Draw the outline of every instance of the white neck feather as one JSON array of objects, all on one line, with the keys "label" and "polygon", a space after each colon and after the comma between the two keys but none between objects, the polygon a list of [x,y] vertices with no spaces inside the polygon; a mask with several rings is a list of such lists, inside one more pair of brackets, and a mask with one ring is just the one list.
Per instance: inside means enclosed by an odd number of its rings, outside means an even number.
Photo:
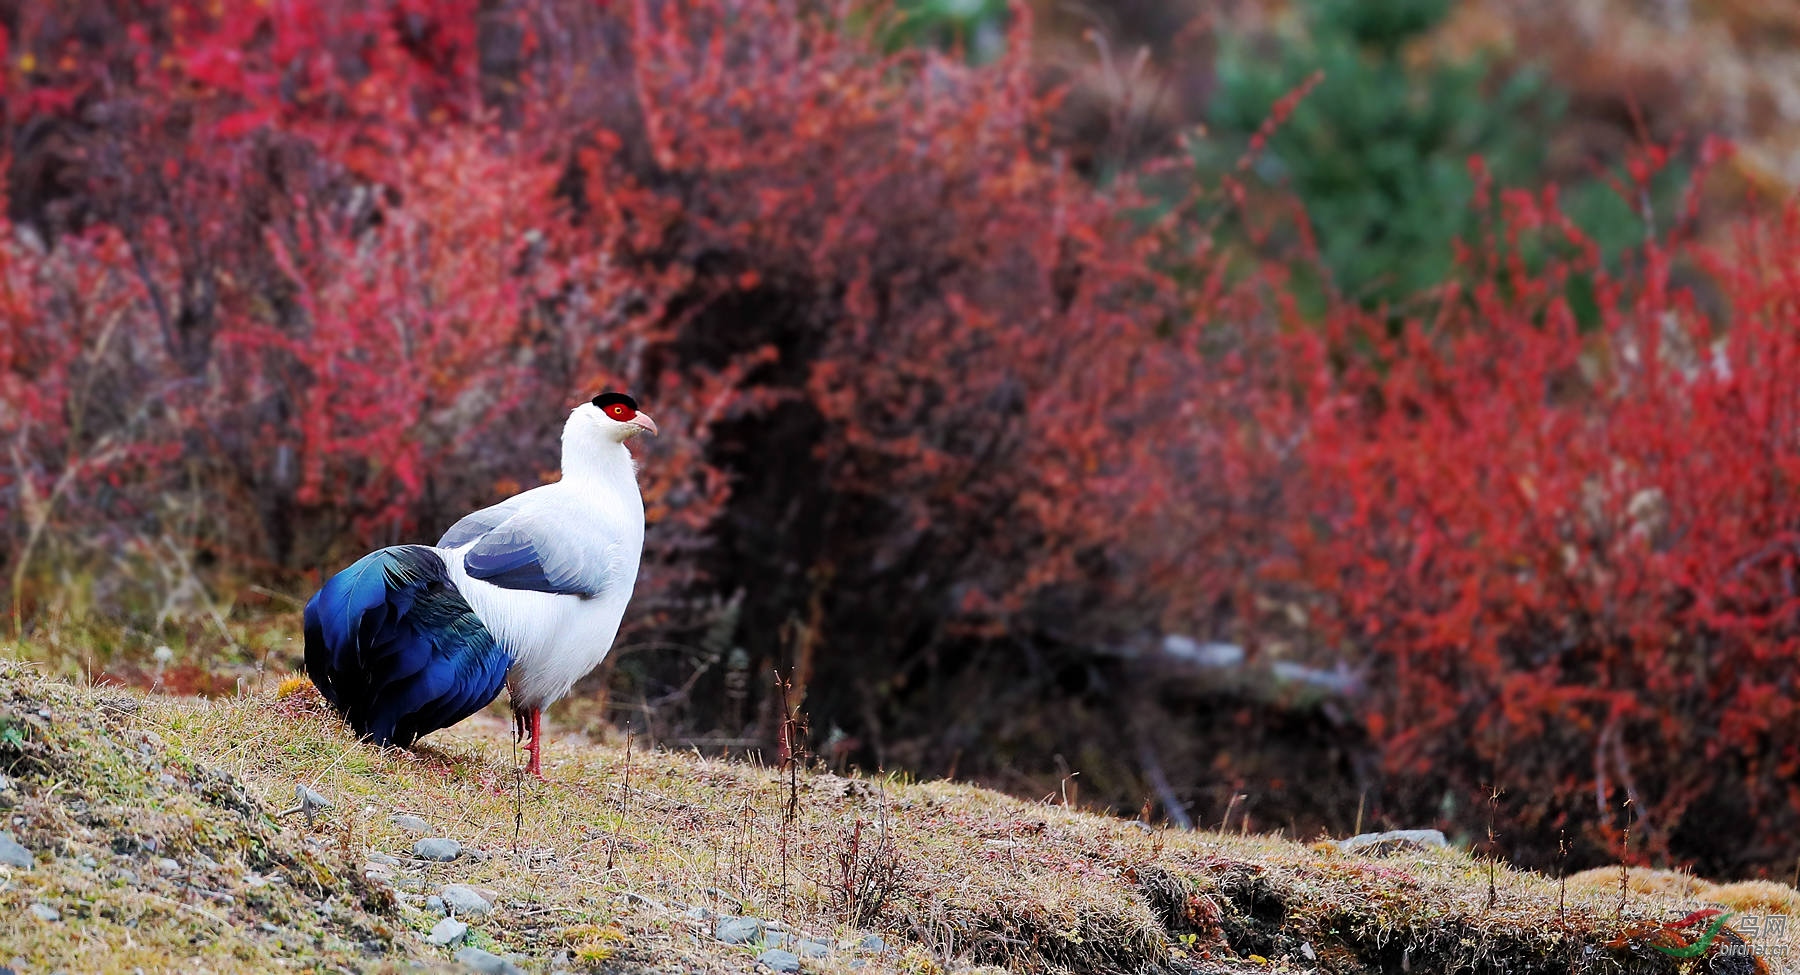
[{"label": "white neck feather", "polygon": [[565,426],[562,438],[561,471],[565,482],[601,483],[618,486],[628,483],[635,487],[636,464],[625,444],[613,440],[579,416],[572,416]]}]

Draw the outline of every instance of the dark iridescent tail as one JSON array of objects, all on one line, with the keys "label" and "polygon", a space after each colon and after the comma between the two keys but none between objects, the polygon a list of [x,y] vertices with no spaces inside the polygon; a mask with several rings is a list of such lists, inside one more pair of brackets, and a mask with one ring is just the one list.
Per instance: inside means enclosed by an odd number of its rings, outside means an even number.
[{"label": "dark iridescent tail", "polygon": [[305,668],[318,689],[359,734],[381,744],[411,745],[418,737],[454,724],[479,710],[498,695],[511,661],[452,583],[437,551],[425,546],[395,546],[369,554],[329,580],[305,607]]}]

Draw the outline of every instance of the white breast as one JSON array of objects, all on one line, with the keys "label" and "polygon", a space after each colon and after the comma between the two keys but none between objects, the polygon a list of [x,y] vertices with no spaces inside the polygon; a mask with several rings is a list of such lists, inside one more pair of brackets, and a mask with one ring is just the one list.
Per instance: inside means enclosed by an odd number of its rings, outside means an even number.
[{"label": "white breast", "polygon": [[[596,501],[593,493],[582,491],[579,504],[570,506],[584,517],[603,519],[616,530],[607,533],[616,540],[607,549],[609,588],[593,597],[503,588],[468,576],[463,566],[463,553],[476,542],[454,549],[439,549],[455,585],[493,636],[513,659],[506,682],[515,708],[544,708],[567,694],[575,682],[599,665],[612,647],[636,580],[643,539],[643,508],[633,479],[627,492],[607,493],[615,502]],[[578,488],[565,482],[538,490],[562,489],[573,494]]]}]

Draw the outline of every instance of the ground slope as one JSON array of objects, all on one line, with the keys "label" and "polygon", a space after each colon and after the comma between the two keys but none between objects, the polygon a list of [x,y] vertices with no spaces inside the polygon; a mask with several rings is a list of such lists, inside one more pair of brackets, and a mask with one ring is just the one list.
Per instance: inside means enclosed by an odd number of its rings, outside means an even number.
[{"label": "ground slope", "polygon": [[[1703,925],[1665,926],[1694,907],[1674,892],[1573,888],[1527,873],[1489,866],[1455,850],[1409,850],[1378,858],[1270,838],[1169,831],[956,785],[793,772],[628,746],[552,743],[545,755],[546,783],[522,778],[502,724],[490,720],[437,736],[418,754],[360,744],[306,691],[204,702],[48,681],[25,665],[0,660],[0,804],[17,847],[0,840],[0,873],[0,962],[20,971],[459,971],[745,971],[794,963],[806,971],[927,973],[973,966],[1100,972],[1650,972],[1758,970],[1729,929],[1687,960],[1666,953],[1696,941]],[[423,838],[458,842],[454,860],[426,859]],[[332,803],[308,817],[295,798],[298,785]],[[431,896],[462,905],[450,925]]]}]

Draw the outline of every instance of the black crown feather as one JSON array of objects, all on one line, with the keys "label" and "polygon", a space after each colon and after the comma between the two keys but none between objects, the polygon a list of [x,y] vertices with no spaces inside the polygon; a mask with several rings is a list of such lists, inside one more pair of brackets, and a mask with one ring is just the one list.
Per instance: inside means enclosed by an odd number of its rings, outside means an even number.
[{"label": "black crown feather", "polygon": [[593,398],[592,405],[601,408],[615,404],[623,404],[635,411],[639,408],[634,398],[624,393],[608,391],[600,394]]}]

